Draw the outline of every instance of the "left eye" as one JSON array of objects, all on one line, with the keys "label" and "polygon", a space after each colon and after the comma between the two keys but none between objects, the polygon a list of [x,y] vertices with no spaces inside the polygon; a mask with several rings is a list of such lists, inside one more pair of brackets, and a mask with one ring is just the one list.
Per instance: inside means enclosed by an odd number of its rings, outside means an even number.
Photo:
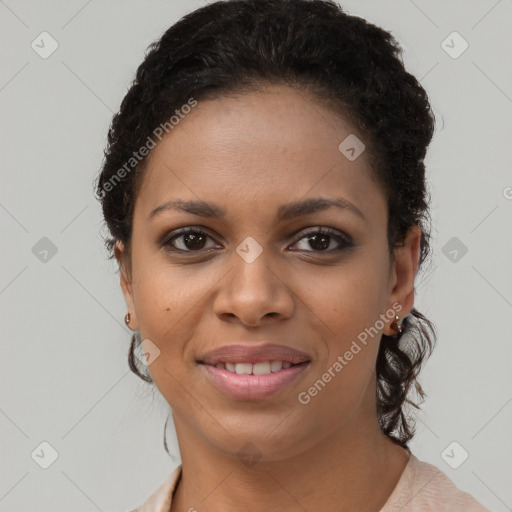
[{"label": "left eye", "polygon": [[[299,248],[300,251],[313,252],[333,252],[340,251],[353,245],[352,239],[346,235],[330,228],[319,228],[311,231],[302,236],[292,247],[302,242],[309,245],[310,250],[306,247]],[[175,251],[188,252],[198,252],[208,249],[207,244],[208,239],[213,240],[209,234],[202,230],[195,228],[189,228],[177,233],[162,244],[164,247],[173,247]],[[337,243],[339,247],[329,248],[333,241]],[[217,244],[213,243],[209,248],[215,248]]]},{"label": "left eye", "polygon": [[[306,248],[298,249],[308,252],[332,252],[340,251],[353,245],[352,241],[348,236],[330,228],[324,228],[311,231],[301,238],[295,245],[305,239],[305,244],[309,244],[309,247],[313,248],[313,251],[311,251]],[[329,247],[333,241],[338,242],[338,247],[329,249]]]}]

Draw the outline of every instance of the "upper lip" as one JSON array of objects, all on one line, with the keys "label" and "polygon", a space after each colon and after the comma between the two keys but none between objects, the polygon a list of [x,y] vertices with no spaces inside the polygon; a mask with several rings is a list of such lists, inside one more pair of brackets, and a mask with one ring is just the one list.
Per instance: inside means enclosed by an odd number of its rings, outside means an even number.
[{"label": "upper lip", "polygon": [[218,363],[254,363],[270,361],[279,361],[288,362],[292,364],[298,364],[304,362],[309,361],[310,357],[304,352],[283,345],[269,344],[254,345],[240,344],[233,344],[224,346],[213,350],[203,354],[199,357],[198,362],[203,364],[214,365]]}]

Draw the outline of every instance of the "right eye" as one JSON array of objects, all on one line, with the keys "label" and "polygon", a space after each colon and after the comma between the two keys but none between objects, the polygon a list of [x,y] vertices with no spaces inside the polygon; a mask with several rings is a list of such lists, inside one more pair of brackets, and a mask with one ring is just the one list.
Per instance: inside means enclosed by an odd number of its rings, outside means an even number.
[{"label": "right eye", "polygon": [[213,240],[208,233],[198,228],[186,228],[174,233],[175,234],[161,244],[171,252],[193,252],[197,253],[209,249],[204,247],[208,239]]}]

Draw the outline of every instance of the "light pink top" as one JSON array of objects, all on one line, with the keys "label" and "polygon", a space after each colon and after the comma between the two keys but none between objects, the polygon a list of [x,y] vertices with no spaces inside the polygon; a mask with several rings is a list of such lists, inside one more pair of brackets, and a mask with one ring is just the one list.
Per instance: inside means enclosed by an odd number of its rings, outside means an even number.
[{"label": "light pink top", "polygon": [[[411,453],[409,460],[393,492],[380,512],[490,512],[467,493],[458,490],[445,474],[433,465],[420,461]],[[142,504],[132,512],[170,512],[172,497],[181,476],[181,465],[179,465],[156,491]]]}]

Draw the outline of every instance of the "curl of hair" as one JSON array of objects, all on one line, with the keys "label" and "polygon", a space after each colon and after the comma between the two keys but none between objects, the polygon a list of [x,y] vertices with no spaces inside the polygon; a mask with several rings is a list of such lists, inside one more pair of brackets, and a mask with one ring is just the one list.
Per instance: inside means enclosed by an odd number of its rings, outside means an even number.
[{"label": "curl of hair", "polygon": [[[399,444],[405,447],[415,432],[413,415],[409,414],[409,408],[419,409],[419,404],[423,401],[425,394],[417,379],[422,366],[431,353],[436,335],[435,325],[416,309],[413,308],[403,322],[403,331],[394,337],[383,335],[381,341],[377,358],[376,370],[377,382],[377,408],[379,424],[382,432]],[[411,397],[412,392],[416,395],[417,401]]]},{"label": "curl of hair", "polygon": [[[324,104],[351,122],[357,136],[364,141],[374,180],[381,185],[388,203],[388,248],[391,256],[404,240],[410,227],[418,224],[422,232],[419,263],[420,268],[429,255],[430,243],[428,201],[423,160],[434,132],[434,118],[426,92],[414,76],[405,71],[401,55],[402,49],[391,34],[359,17],[347,14],[334,0],[220,0],[189,13],[168,29],[159,40],[150,45],[130,87],[111,123],[101,171],[95,188],[110,236],[104,241],[112,259],[116,241],[122,242],[128,263],[134,204],[151,152],[119,181],[114,176],[152,136],[154,131],[191,98],[198,101],[255,91],[266,85],[287,85],[302,93],[309,93],[308,99]],[[416,379],[420,368],[435,341],[433,324],[414,309],[404,323],[404,333],[398,341],[383,335],[377,364],[377,390],[379,423],[384,433],[403,445],[412,437],[413,431],[406,416],[405,407],[413,403],[408,397],[411,390],[421,391]],[[133,353],[138,343],[132,338],[129,360],[130,368],[146,382],[152,382],[149,374],[138,370]]]}]

